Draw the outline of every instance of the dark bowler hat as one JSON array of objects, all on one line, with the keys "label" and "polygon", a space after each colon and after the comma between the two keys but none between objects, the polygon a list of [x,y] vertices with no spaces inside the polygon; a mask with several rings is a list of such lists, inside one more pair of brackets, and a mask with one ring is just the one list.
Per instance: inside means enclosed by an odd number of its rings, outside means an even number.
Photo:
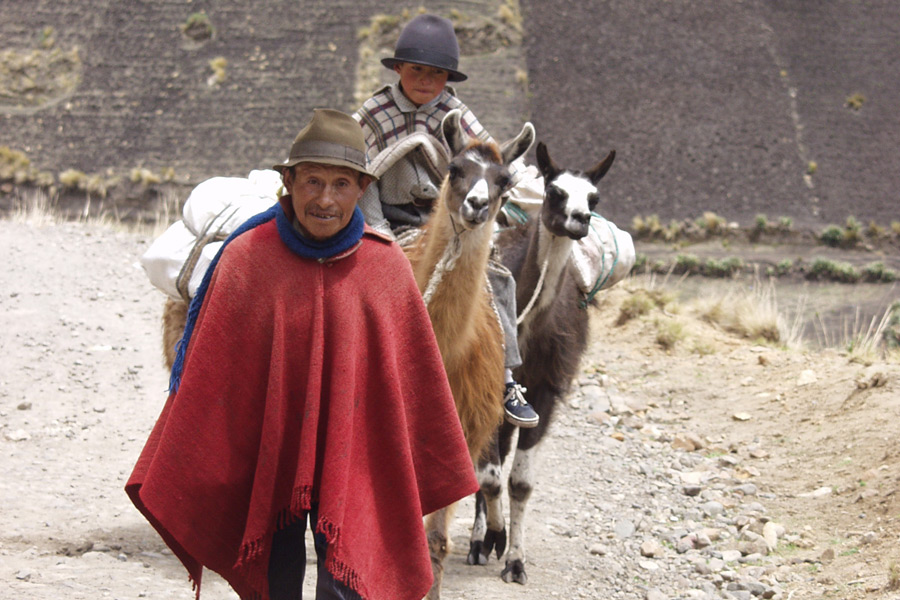
[{"label": "dark bowler hat", "polygon": [[424,14],[413,18],[401,31],[395,49],[394,57],[381,59],[382,64],[392,70],[395,65],[406,62],[440,68],[449,72],[448,80],[458,82],[466,80],[467,76],[457,70],[459,59],[459,45],[451,22],[447,19],[432,14]]},{"label": "dark bowler hat", "polygon": [[313,118],[297,135],[291,148],[289,158],[282,163],[274,165],[273,169],[280,172],[302,162],[310,162],[351,168],[364,174],[374,177],[366,168],[366,146],[363,132],[358,122],[348,115],[334,109],[314,109]]}]

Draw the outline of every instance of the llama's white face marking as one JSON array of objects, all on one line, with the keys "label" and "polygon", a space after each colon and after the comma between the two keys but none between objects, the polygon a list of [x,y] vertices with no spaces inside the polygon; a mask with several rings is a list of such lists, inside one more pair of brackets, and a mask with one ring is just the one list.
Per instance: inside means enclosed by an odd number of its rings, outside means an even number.
[{"label": "llama's white face marking", "polygon": [[584,177],[565,171],[547,184],[544,201],[543,218],[545,226],[554,234],[558,236],[566,236],[573,239],[579,239],[587,235],[589,227],[591,211],[595,208],[599,198],[597,187]]},{"label": "llama's white face marking", "polygon": [[483,153],[475,149],[467,152],[452,161],[449,170],[449,178],[453,193],[451,208],[458,216],[455,221],[467,229],[477,228],[495,216],[500,204],[500,196],[509,185],[509,173],[505,166],[487,160]]},{"label": "llama's white face marking", "polygon": [[479,222],[484,220],[484,215],[490,199],[489,192],[490,194],[489,185],[483,176],[475,181],[466,197],[461,209],[461,213],[466,220],[472,222]]}]

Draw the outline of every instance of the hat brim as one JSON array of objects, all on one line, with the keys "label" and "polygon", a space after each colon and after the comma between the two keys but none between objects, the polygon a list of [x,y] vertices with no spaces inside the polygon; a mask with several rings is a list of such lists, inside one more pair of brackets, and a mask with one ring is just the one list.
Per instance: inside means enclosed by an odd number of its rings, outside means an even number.
[{"label": "hat brim", "polygon": [[387,68],[393,70],[395,66],[405,63],[409,63],[416,64],[438,68],[448,72],[448,81],[457,82],[461,82],[468,79],[467,75],[455,70],[449,69],[445,66],[428,61],[408,59],[398,59],[393,57],[381,58],[381,63]]},{"label": "hat brim", "polygon": [[273,165],[272,169],[282,173],[286,169],[296,166],[298,164],[305,162],[334,166],[345,167],[371,177],[375,180],[379,178],[367,170],[363,169],[357,164],[350,161],[332,157],[324,157],[311,156],[291,159],[282,163]]}]

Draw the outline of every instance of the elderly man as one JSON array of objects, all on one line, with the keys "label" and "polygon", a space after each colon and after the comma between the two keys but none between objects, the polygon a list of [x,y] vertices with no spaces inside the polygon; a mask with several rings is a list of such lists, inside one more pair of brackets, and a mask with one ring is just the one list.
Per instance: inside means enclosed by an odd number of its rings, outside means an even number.
[{"label": "elderly man", "polygon": [[184,564],[199,590],[202,566],[220,573],[242,598],[301,598],[305,563],[304,534],[309,520],[318,559],[317,598],[422,599],[433,576],[421,517],[478,490],[430,322],[408,262],[396,244],[367,226],[356,203],[373,177],[366,171],[364,134],[350,115],[320,108],[294,141],[288,160],[273,167],[281,172],[286,193],[272,208],[246,222],[224,244],[190,306],[185,333],[173,370],[169,398],[125,488],[131,499]]}]

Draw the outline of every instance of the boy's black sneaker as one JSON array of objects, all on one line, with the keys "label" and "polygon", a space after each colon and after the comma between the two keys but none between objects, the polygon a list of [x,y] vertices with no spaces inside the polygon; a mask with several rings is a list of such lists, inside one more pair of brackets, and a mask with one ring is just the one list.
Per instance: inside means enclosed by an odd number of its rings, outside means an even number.
[{"label": "boy's black sneaker", "polygon": [[524,392],[527,390],[517,383],[506,384],[506,391],[504,397],[505,416],[506,421],[521,428],[532,428],[538,425],[540,418],[531,405],[527,403],[524,397]]}]

